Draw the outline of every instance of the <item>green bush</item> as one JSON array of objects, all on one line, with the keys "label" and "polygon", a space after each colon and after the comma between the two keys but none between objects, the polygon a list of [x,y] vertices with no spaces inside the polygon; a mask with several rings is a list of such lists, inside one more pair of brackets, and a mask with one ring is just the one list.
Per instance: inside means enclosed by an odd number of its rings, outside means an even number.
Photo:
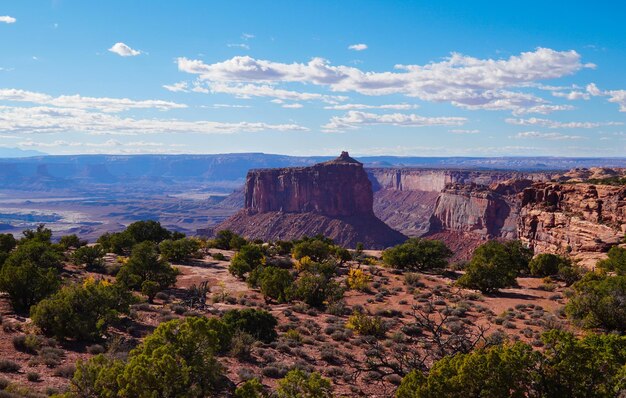
[{"label": "green bush", "polygon": [[148,220],[146,221],[138,221],[131,224],[126,228],[125,232],[132,238],[135,243],[140,243],[148,241],[153,242],[157,244],[164,240],[172,238],[172,233],[165,228],[161,226],[160,222],[152,220]]},{"label": "green bush", "polygon": [[76,234],[72,234],[70,235],[66,235],[61,237],[59,241],[59,244],[66,250],[67,250],[71,248],[77,249],[87,244],[87,241],[81,240],[79,238]]},{"label": "green bush", "polygon": [[236,388],[234,394],[234,398],[261,398],[265,397],[263,385],[255,378],[248,380]]},{"label": "green bush", "polygon": [[137,244],[134,246],[130,257],[125,265],[120,270],[116,279],[131,289],[137,290],[141,289],[144,282],[149,281],[156,282],[161,290],[172,286],[175,282],[178,271],[172,267],[169,263],[160,257],[155,243],[148,241]]},{"label": "green bush", "polygon": [[626,248],[615,246],[609,250],[607,259],[599,261],[597,265],[600,268],[608,271],[612,271],[618,274],[622,275],[626,274]]},{"label": "green bush", "polygon": [[602,328],[608,331],[626,332],[626,286],[626,275],[610,276],[598,273],[587,273],[583,279],[573,284],[571,293],[566,308],[566,312],[574,321],[587,328]]},{"label": "green bush", "polygon": [[159,249],[163,258],[169,261],[177,261],[175,262],[187,261],[192,258],[197,257],[201,246],[200,242],[197,239],[184,238],[176,240],[172,240],[168,239],[163,241],[159,244]]},{"label": "green bush", "polygon": [[186,398],[212,396],[222,376],[222,368],[214,356],[221,346],[220,331],[214,328],[217,324],[204,317],[190,317],[183,320],[174,320],[160,324],[152,335],[148,336],[140,346],[132,351],[126,361],[115,360],[102,355],[98,355],[86,362],[79,361],[72,383],[72,392],[78,396],[111,397],[119,396],[144,398],[159,397],[177,397]]},{"label": "green bush", "polygon": [[53,268],[57,270],[62,270],[62,256],[60,252],[56,250],[51,244],[35,240],[29,240],[19,244],[15,250],[11,252],[5,262],[5,266],[19,266],[25,263],[31,263],[41,268]]},{"label": "green bush", "polygon": [[31,229],[24,230],[22,233],[24,237],[20,240],[20,244],[28,242],[36,242],[49,244],[51,243],[52,233],[51,229],[45,227],[45,224],[39,224],[35,230]]},{"label": "green bush", "polygon": [[129,252],[130,252],[135,242],[131,235],[124,231],[125,232],[110,233],[106,233],[98,238],[97,243],[101,245],[106,252],[114,253],[120,255],[124,255]]},{"label": "green bush", "polygon": [[307,272],[303,272],[298,278],[293,285],[289,293],[290,299],[300,300],[314,307],[322,307],[330,303],[340,300],[343,296],[344,291],[338,283],[324,275]]},{"label": "green bush", "polygon": [[98,244],[91,246],[84,246],[80,247],[74,252],[72,256],[72,260],[75,265],[82,265],[84,264],[87,270],[98,270],[104,268],[104,258],[105,252],[102,247]]},{"label": "green bush", "polygon": [[17,245],[17,241],[12,234],[0,234],[0,252],[9,254]]},{"label": "green bush", "polygon": [[229,269],[230,273],[240,278],[242,278],[248,273],[252,271],[263,263],[264,257],[262,250],[258,245],[252,244],[246,244],[232,257]]},{"label": "green bush", "polygon": [[626,366],[626,337],[613,335],[590,335],[578,340],[573,334],[561,331],[553,330],[542,335],[541,341],[546,347],[545,352],[534,351],[530,345],[523,343],[507,344],[478,349],[466,354],[458,354],[445,357],[434,364],[426,376],[416,369],[407,375],[396,392],[396,398],[406,398],[449,397],[453,398],[504,397],[540,397],[603,398],[614,397],[624,386],[624,366]]},{"label": "green bush", "polygon": [[453,254],[451,250],[441,241],[416,238],[412,238],[401,244],[382,252],[382,260],[388,265],[399,269],[415,271],[420,271],[436,269],[442,269],[448,266],[448,260]]},{"label": "green bush", "polygon": [[242,247],[247,244],[245,239],[229,230],[222,230],[217,232],[216,237],[214,240],[216,248],[224,250],[238,250]]},{"label": "green bush", "polygon": [[299,260],[305,257],[308,257],[315,262],[322,262],[328,259],[331,253],[332,247],[329,243],[319,239],[312,239],[306,240],[296,244],[293,248],[292,253],[292,257],[297,260]]},{"label": "green bush", "polygon": [[233,330],[238,330],[249,334],[261,341],[268,343],[274,341],[277,336],[276,330],[277,322],[276,318],[270,313],[263,310],[247,309],[241,310],[231,310],[226,312],[221,320]]},{"label": "green bush", "polygon": [[304,397],[311,398],[328,398],[332,397],[332,386],[330,381],[316,372],[308,374],[299,369],[295,369],[288,372],[283,379],[278,381],[278,386],[276,390],[276,396],[279,398],[300,398]]},{"label": "green bush", "polygon": [[529,265],[531,275],[536,276],[542,277],[551,276],[558,274],[560,268],[567,265],[571,266],[571,262],[567,259],[557,255],[548,253],[537,254],[530,262]]},{"label": "green bush", "polygon": [[26,261],[18,265],[5,264],[0,270],[0,291],[7,292],[14,310],[18,312],[27,312],[31,306],[53,293],[59,288],[61,282],[58,272],[56,268],[46,268],[38,266],[30,261]]},{"label": "green bush", "polygon": [[286,302],[288,299],[288,292],[293,282],[293,278],[288,270],[275,267],[260,267],[257,269],[261,270],[257,276],[255,276],[255,280],[259,287],[261,292],[265,297],[273,299],[280,303]]},{"label": "green bush", "polygon": [[476,249],[469,264],[466,268],[465,273],[458,281],[459,285],[466,288],[475,289],[479,290],[484,293],[491,293],[497,291],[502,288],[516,286],[516,279],[521,270],[527,269],[530,256],[527,250],[522,248],[517,242],[512,242],[502,243],[495,241],[489,241]]},{"label": "green bush", "polygon": [[31,317],[33,321],[45,334],[54,336],[61,339],[94,340],[99,339],[106,331],[107,327],[118,319],[119,314],[128,313],[131,296],[120,286],[103,281],[96,281],[89,278],[84,284],[65,287],[50,297],[33,306],[31,310]]},{"label": "green bush", "polygon": [[348,319],[346,326],[361,335],[368,336],[383,337],[386,332],[386,328],[381,317],[377,316],[370,316],[360,311],[355,311]]}]

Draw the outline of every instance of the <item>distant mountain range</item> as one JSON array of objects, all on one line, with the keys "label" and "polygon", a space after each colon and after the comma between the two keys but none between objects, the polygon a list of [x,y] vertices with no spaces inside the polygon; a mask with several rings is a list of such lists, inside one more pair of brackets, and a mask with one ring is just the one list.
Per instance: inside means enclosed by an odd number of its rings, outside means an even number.
[{"label": "distant mountain range", "polygon": [[34,150],[23,150],[18,148],[0,147],[0,158],[18,158],[38,156],[44,156],[48,154],[40,151]]},{"label": "distant mountain range", "polygon": [[[174,182],[210,182],[241,183],[249,169],[306,166],[333,158],[317,156],[307,157],[253,153],[207,155],[83,155],[47,156],[34,151],[23,151],[0,148],[0,156],[13,153],[13,158],[0,158],[0,188],[25,188],[35,185],[40,188],[53,187],[71,187],[79,184],[136,185],[154,184],[166,186]],[[368,167],[409,167],[432,168],[473,169],[493,169],[530,171],[563,170],[585,167],[626,167],[626,158],[576,158],[554,157],[503,157],[495,158],[473,157],[415,157],[370,156],[356,158]]]}]

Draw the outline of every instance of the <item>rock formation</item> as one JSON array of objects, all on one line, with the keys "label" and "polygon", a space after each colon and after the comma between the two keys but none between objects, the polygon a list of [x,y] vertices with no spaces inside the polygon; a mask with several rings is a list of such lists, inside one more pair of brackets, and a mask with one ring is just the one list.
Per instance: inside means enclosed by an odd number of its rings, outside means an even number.
[{"label": "rock formation", "polygon": [[604,257],[600,253],[606,252],[611,246],[620,243],[626,233],[626,186],[593,185],[584,183],[564,184],[555,184],[545,183],[535,185],[524,190],[521,196],[521,209],[518,221],[518,238],[539,252],[547,252],[564,254],[569,253],[584,260],[588,260],[589,265],[593,265],[596,259]]},{"label": "rock formation", "polygon": [[322,234],[331,238],[343,246],[354,247],[359,241],[369,248],[382,248],[394,245],[404,240],[405,236],[389,227],[374,215],[372,185],[361,163],[351,158],[345,151],[337,159],[307,167],[251,170],[246,177],[244,209],[220,225],[216,229],[229,229],[248,238],[260,238],[266,240],[291,239]]}]

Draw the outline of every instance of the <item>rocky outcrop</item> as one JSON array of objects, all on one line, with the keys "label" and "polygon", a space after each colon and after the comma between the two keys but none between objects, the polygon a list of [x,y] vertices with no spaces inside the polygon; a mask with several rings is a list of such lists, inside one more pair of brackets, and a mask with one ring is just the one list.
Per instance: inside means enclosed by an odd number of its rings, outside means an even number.
[{"label": "rocky outcrop", "polygon": [[218,226],[216,230],[229,229],[250,239],[276,240],[294,239],[321,234],[331,238],[343,246],[354,247],[359,241],[369,248],[383,248],[402,242],[406,237],[388,226],[374,215],[372,185],[361,163],[349,157],[346,151],[337,159],[307,167],[253,170],[248,173],[245,186],[244,209]]},{"label": "rocky outcrop", "polygon": [[[458,224],[455,219],[463,224],[463,209],[472,212],[474,225],[457,229],[461,231],[484,229],[480,226],[484,218],[480,212],[496,212],[499,220],[507,210],[507,204],[497,199],[480,198],[481,193],[471,199],[473,203],[461,204],[470,197],[470,193],[449,191],[448,187],[465,185],[474,187],[473,190],[483,187],[496,186],[493,184],[501,184],[496,193],[503,195],[507,194],[501,189],[511,189],[508,184],[512,181],[546,181],[554,177],[554,173],[523,173],[511,171],[493,171],[395,168],[375,168],[367,170],[374,189],[374,211],[376,216],[395,229],[409,236],[421,236],[427,233],[452,227],[449,222]],[[504,228],[510,237],[510,230],[515,230],[515,222],[511,223],[507,220],[499,228]],[[485,228],[484,235],[497,235],[498,231],[488,231]],[[438,210],[450,213],[432,216]],[[437,223],[431,229],[431,221]],[[441,215],[441,220],[436,219]]]},{"label": "rocky outcrop", "polygon": [[249,213],[258,212],[262,213],[274,211],[285,212],[312,212],[332,217],[359,216],[372,216],[373,195],[371,183],[366,174],[361,163],[349,157],[346,151],[339,158],[309,167],[253,170],[248,173],[245,188],[245,207]]},{"label": "rocky outcrop", "polygon": [[521,199],[522,206],[518,222],[518,230],[519,238],[539,252],[566,253],[604,252],[622,240],[626,231],[626,187],[622,186],[594,185],[582,183],[566,184],[547,184],[537,184],[524,190]]}]

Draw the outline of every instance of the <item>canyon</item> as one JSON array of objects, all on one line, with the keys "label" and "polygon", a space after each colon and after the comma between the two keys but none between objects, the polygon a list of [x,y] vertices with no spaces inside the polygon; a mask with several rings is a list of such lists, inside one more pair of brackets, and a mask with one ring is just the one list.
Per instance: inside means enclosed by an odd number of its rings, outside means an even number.
[{"label": "canyon", "polygon": [[353,247],[360,243],[369,248],[384,248],[404,241],[407,237],[388,226],[375,216],[373,209],[373,195],[372,184],[361,163],[351,158],[347,152],[343,152],[338,158],[306,167],[300,167],[254,170],[249,171],[246,180],[244,194],[244,209],[216,227],[216,230],[228,229],[250,239],[276,240],[288,240],[321,234],[334,240],[342,246]]}]

